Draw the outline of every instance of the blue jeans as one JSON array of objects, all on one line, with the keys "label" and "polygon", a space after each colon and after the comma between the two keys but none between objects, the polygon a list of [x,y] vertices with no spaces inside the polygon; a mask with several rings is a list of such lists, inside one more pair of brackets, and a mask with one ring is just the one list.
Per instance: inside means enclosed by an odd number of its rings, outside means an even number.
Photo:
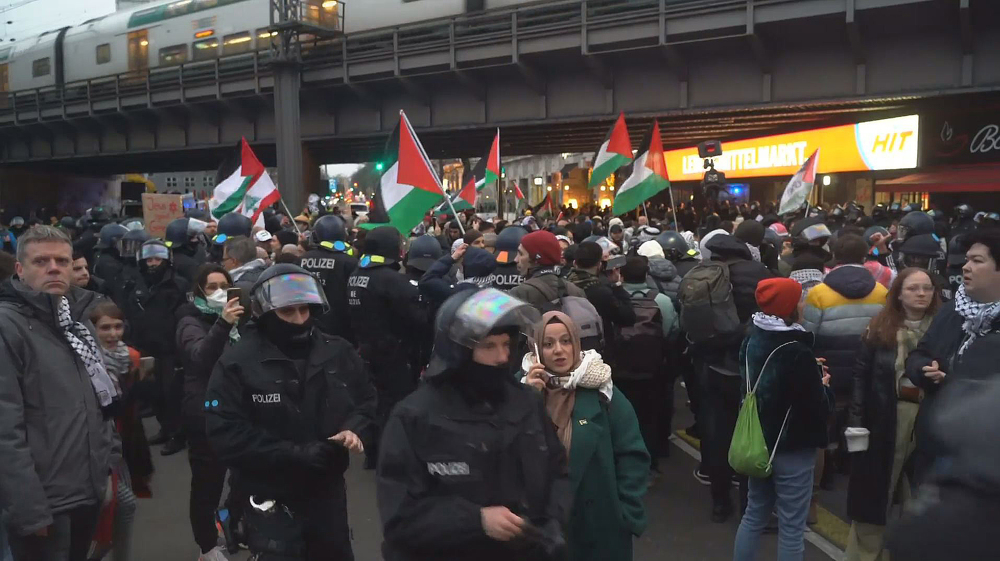
[{"label": "blue jeans", "polygon": [[737,532],[733,561],[753,561],[756,557],[760,537],[773,511],[777,513],[779,524],[777,561],[802,561],[804,553],[804,534],[812,492],[815,463],[815,449],[809,448],[792,452],[779,452],[774,456],[772,476],[765,479],[749,478],[748,505]]}]

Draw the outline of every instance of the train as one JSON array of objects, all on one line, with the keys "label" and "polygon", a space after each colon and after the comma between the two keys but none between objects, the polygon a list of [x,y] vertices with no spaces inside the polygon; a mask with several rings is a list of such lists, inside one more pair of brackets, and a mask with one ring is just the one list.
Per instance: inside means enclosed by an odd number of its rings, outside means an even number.
[{"label": "train", "polygon": [[[270,0],[170,0],[121,11],[86,21],[78,25],[54,29],[0,49],[0,92],[61,88],[66,84],[128,73],[137,73],[269,48],[276,32],[270,30]],[[538,2],[534,0],[347,0],[301,0],[303,20],[321,27],[337,29],[349,34],[492,9]]]}]

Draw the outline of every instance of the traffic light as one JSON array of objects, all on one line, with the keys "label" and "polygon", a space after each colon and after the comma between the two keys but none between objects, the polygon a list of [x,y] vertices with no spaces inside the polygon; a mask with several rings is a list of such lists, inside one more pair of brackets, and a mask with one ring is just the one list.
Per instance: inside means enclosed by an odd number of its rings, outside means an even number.
[{"label": "traffic light", "polygon": [[383,163],[381,162],[376,162],[375,167],[376,171],[382,171],[383,169]]}]

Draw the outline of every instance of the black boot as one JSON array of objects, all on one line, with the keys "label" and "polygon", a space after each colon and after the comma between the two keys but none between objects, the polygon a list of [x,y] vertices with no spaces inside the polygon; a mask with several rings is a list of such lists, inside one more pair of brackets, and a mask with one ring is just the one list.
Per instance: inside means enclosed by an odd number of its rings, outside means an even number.
[{"label": "black boot", "polygon": [[169,439],[164,447],[159,453],[163,456],[169,456],[178,453],[186,448],[186,444],[183,437],[176,436]]}]

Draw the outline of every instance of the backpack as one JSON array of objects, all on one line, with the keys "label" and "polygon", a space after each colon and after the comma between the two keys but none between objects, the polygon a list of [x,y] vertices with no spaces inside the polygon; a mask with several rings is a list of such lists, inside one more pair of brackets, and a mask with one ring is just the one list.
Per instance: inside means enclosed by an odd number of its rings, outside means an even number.
[{"label": "backpack", "polygon": [[567,295],[566,282],[563,278],[558,278],[559,287],[557,292],[553,292],[549,286],[544,283],[529,279],[524,284],[530,286],[541,293],[546,301],[539,309],[543,314],[552,311],[560,311],[570,317],[577,326],[580,332],[581,343],[583,350],[603,350],[604,346],[603,320],[591,302],[583,297]]},{"label": "backpack", "polygon": [[681,325],[691,342],[698,343],[720,336],[735,334],[741,327],[735,303],[728,264],[716,261],[711,261],[694,266],[683,278],[678,289],[678,299],[681,305]]},{"label": "backpack", "polygon": [[630,293],[631,304],[636,316],[636,322],[631,326],[619,328],[615,342],[615,350],[616,362],[615,377],[626,379],[652,379],[663,370],[664,361],[665,336],[662,323],[662,312],[655,299],[659,293],[654,289],[648,289],[644,296],[642,290]]},{"label": "backpack", "polygon": [[746,370],[747,392],[740,409],[728,454],[728,462],[737,473],[757,478],[765,478],[771,475],[773,459],[791,411],[787,411],[773,449],[769,454],[760,422],[756,396],[756,390],[771,358],[783,347],[793,344],[795,342],[787,342],[775,348],[766,359],[755,384],[751,389],[750,382],[749,352],[746,358]]}]

